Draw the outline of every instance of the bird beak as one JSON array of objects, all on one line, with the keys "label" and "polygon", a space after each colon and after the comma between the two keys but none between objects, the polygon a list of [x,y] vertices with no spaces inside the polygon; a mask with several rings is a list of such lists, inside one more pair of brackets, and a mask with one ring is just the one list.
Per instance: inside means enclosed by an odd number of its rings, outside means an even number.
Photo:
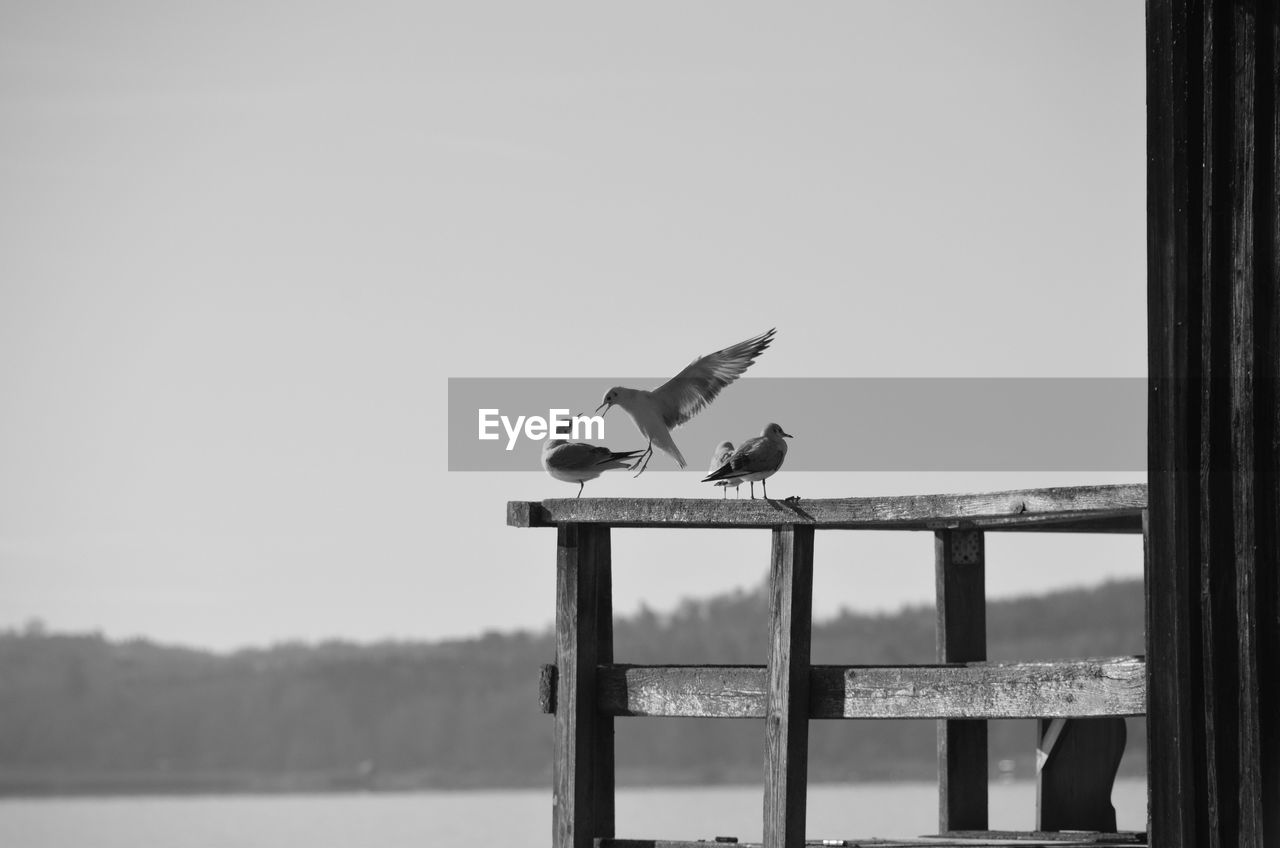
[{"label": "bird beak", "polygon": [[606,401],[601,404],[596,408],[595,413],[599,413],[603,407],[606,415],[613,404]]},{"label": "bird beak", "polygon": [[782,436],[786,438],[793,438],[792,434],[786,433],[785,431],[781,433]]}]

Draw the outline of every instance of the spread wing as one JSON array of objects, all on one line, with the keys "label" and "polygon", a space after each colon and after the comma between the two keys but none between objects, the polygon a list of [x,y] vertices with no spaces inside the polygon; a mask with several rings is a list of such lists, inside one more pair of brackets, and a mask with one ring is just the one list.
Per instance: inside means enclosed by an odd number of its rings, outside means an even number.
[{"label": "spread wing", "polygon": [[689,421],[716,397],[721,390],[739,377],[769,345],[775,335],[775,329],[771,329],[764,334],[695,360],[671,380],[651,392],[652,399],[657,402],[662,419],[669,429]]}]

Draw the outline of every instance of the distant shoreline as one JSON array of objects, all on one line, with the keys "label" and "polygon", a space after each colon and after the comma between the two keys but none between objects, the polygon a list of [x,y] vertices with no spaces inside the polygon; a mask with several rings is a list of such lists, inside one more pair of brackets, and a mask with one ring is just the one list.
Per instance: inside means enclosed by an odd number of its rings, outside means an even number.
[{"label": "distant shoreline", "polygon": [[[386,794],[421,792],[458,792],[551,789],[550,775],[531,780],[495,781],[476,775],[451,780],[419,774],[388,775],[367,779],[358,775],[322,774],[260,775],[231,774],[173,775],[140,774],[128,775],[89,775],[12,774],[0,776],[0,800],[74,798],[312,795],[359,793]],[[761,784],[759,775],[738,769],[716,773],[669,770],[619,769],[618,788],[635,789],[686,787],[747,787]],[[904,762],[898,768],[865,775],[838,774],[827,770],[810,776],[812,784],[853,784],[928,783],[937,781],[936,772]],[[1116,780],[1146,777],[1142,763],[1126,757]],[[1012,773],[1012,782],[1034,781],[1034,770],[1027,765]],[[993,783],[998,772],[992,768]]]}]

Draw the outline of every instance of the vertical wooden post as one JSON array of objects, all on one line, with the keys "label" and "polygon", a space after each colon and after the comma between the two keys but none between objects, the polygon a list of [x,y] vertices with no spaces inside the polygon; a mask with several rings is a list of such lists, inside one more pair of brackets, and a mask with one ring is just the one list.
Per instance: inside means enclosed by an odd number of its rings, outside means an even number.
[{"label": "vertical wooden post", "polygon": [[[964,530],[940,530],[935,533],[936,616],[937,659],[943,663],[986,660],[985,540],[982,531]],[[943,832],[951,830],[986,830],[988,826],[988,730],[985,720],[943,720],[938,723],[939,804],[939,829]]]},{"label": "vertical wooden post", "polygon": [[1273,670],[1280,665],[1280,522],[1280,234],[1277,229],[1280,122],[1276,65],[1280,54],[1280,13],[1274,0],[1147,0],[1148,172],[1149,518],[1147,580],[1149,830],[1153,844],[1175,848],[1280,845],[1280,687]]},{"label": "vertical wooden post", "polygon": [[814,527],[805,525],[780,527],[773,530],[770,581],[769,652],[767,660],[767,696],[765,730],[764,848],[802,848],[805,838],[810,654],[812,619],[813,553]]},{"label": "vertical wooden post", "polygon": [[595,837],[614,835],[614,802],[613,723],[597,712],[597,665],[612,660],[611,590],[609,529],[602,526],[566,524],[557,529],[557,684],[553,776],[553,848],[591,848]]},{"label": "vertical wooden post", "polygon": [[[593,779],[596,826],[595,835],[601,837],[615,837],[615,780],[614,717],[596,713],[594,739],[595,737]],[[597,574],[596,631],[597,665],[612,664],[614,660],[611,549],[611,528],[596,526],[591,533],[594,545],[594,560]],[[592,704],[598,703],[593,685]]]}]

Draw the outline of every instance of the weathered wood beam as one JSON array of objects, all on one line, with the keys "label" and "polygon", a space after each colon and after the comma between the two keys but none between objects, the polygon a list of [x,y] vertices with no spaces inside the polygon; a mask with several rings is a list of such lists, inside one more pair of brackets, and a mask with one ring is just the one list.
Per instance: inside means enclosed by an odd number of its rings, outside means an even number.
[{"label": "weathered wood beam", "polygon": [[1141,532],[1141,514],[1147,503],[1145,485],[1137,484],[1020,490],[990,493],[876,497],[787,501],[765,500],[594,498],[556,499],[539,502],[509,501],[506,522],[514,527],[551,527],[564,523],[601,524],[619,527],[755,528],[803,525],[837,529],[931,530],[968,528],[1058,532]]},{"label": "weathered wood beam", "polygon": [[594,838],[614,835],[612,722],[596,709],[598,672],[603,654],[608,659],[612,637],[603,631],[611,625],[606,597],[601,598],[602,582],[607,586],[609,566],[608,528],[567,526],[558,529],[556,640],[557,663],[554,732],[552,845],[556,848],[591,848]]},{"label": "weathered wood beam", "polygon": [[[986,661],[985,536],[979,530],[942,530],[935,533],[936,643],[938,661],[945,663]],[[939,828],[943,831],[957,829],[983,830],[988,827],[988,730],[985,720],[963,718],[940,721],[937,728],[937,747],[939,782]],[[980,699],[985,693],[980,690],[975,693]]]},{"label": "weathered wood beam", "polygon": [[1280,556],[1280,238],[1278,227],[1280,151],[1279,12],[1275,0],[1147,0],[1149,457],[1150,515],[1148,542],[1149,802],[1152,841],[1172,848],[1280,845],[1280,733],[1280,612],[1280,582],[1275,565]]},{"label": "weathered wood beam", "polygon": [[[1048,662],[997,663],[903,666],[810,666],[808,718],[815,719],[983,719],[1118,716],[1142,715],[1145,711],[1145,663],[1140,656]],[[661,665],[604,665],[598,670],[599,710],[606,715],[660,717],[765,718],[766,695],[765,670],[762,666]]]},{"label": "weathered wood beam", "polygon": [[[1110,833],[1079,831],[1073,832],[989,831],[954,831],[918,839],[898,839],[868,838],[807,840],[805,846],[838,846],[842,848],[922,848],[927,845],[936,848],[991,848],[1014,845],[1030,848],[1071,848],[1076,845],[1091,848],[1129,848],[1146,845],[1145,833],[1139,832],[1120,832]],[[645,839],[597,839],[596,848],[709,848],[715,844],[734,845],[738,848],[762,848],[761,843],[739,842],[734,837],[718,837],[713,841],[708,839],[692,840]]]},{"label": "weathered wood beam", "polygon": [[807,795],[808,726],[810,707],[810,694],[814,529],[811,525],[774,528],[769,582],[770,598],[768,663],[764,671],[764,708],[765,730],[764,757],[764,808],[763,841],[765,848],[800,848],[804,845]]}]

